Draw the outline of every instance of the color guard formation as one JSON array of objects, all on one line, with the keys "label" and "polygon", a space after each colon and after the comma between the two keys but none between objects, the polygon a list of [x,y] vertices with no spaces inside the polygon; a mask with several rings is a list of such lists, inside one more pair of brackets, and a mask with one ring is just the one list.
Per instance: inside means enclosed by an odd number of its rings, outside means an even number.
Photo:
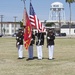
[{"label": "color guard formation", "polygon": [[[33,30],[32,32],[32,36],[30,45],[28,49],[28,59],[26,60],[30,60],[34,59],[33,53],[34,55],[34,49],[33,51],[34,47],[33,49],[35,43],[36,45],[37,55],[37,59],[40,60],[43,58],[43,50],[44,40],[45,38],[44,37],[45,33],[41,32],[38,32],[34,34]],[[48,56],[49,55],[48,59],[51,59],[49,60],[53,59],[54,48],[54,44],[55,36],[52,30],[51,29],[49,30],[48,31],[46,35],[46,39],[47,39],[46,43],[48,48],[48,54],[49,52]],[[23,58],[23,41],[24,35],[23,37],[24,33],[22,29],[19,29],[19,30],[16,36],[16,46],[18,49],[18,58],[21,59]],[[36,39],[36,43],[35,41]]]}]

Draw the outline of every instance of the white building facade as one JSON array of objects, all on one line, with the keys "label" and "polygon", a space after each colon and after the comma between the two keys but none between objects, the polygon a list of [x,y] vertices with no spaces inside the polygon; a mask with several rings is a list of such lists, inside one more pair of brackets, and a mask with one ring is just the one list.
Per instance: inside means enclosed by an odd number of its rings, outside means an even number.
[{"label": "white building facade", "polygon": [[63,25],[61,28],[61,33],[66,33],[66,35],[75,35],[75,25],[71,25],[69,28],[69,25]]},{"label": "white building facade", "polygon": [[18,22],[14,23],[16,22],[3,22],[1,23],[0,21],[0,34],[7,35],[11,35],[17,32],[17,31],[20,27],[20,23]]}]

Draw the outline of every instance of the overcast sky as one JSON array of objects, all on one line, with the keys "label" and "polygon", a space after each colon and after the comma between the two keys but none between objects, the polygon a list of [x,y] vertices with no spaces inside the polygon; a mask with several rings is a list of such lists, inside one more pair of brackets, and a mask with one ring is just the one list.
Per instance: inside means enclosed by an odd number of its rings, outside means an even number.
[{"label": "overcast sky", "polygon": [[[3,21],[14,21],[14,16],[17,16],[16,20],[19,21],[21,21],[23,17],[23,12],[24,6],[23,1],[19,0],[0,0],[0,15],[3,15]],[[54,2],[59,2],[63,3],[65,9],[66,19],[67,20],[69,20],[69,7],[68,3],[65,2],[65,0],[32,0],[32,4],[34,8],[36,14],[40,20],[48,20],[49,18],[50,5]],[[72,6],[72,20],[75,20],[75,3],[73,3]],[[29,15],[29,6],[30,0],[26,0],[26,8]]]}]

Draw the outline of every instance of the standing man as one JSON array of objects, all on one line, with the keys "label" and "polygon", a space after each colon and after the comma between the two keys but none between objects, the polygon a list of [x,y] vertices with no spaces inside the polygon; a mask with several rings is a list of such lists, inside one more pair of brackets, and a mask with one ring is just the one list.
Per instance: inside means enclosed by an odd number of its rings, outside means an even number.
[{"label": "standing man", "polygon": [[19,29],[17,34],[16,37],[17,42],[16,40],[16,46],[18,49],[18,59],[23,59],[23,41],[24,35],[23,37],[24,34],[22,29]]},{"label": "standing man", "polygon": [[44,33],[40,32],[39,32],[37,34],[37,39],[36,43],[37,49],[37,56],[39,60],[41,60],[43,56],[42,51],[42,47],[44,44]]},{"label": "standing man", "polygon": [[49,59],[53,59],[54,48],[54,44],[55,36],[52,30],[49,30],[47,34],[47,45],[49,53]]},{"label": "standing man", "polygon": [[32,30],[32,36],[30,45],[28,49],[28,54],[29,56],[27,60],[32,60],[33,58],[33,44],[35,44],[35,36]]}]

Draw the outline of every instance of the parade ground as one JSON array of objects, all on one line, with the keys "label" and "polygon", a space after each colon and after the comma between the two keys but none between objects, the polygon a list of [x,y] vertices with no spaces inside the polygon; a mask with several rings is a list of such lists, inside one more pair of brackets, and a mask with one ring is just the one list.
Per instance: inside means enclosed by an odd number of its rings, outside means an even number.
[{"label": "parade ground", "polygon": [[43,47],[43,58],[42,60],[38,60],[37,58],[37,54],[36,45],[34,45],[34,59],[32,60],[27,61],[26,59],[28,58],[28,51],[24,48],[23,47],[24,51],[24,57],[26,58],[22,59],[18,59],[18,52],[16,46],[16,42],[15,37],[1,37],[0,40],[0,75],[75,75],[75,38],[56,38],[55,41],[54,57],[54,59],[52,60],[48,60],[48,50],[46,42],[46,38],[45,41],[45,43]]}]

